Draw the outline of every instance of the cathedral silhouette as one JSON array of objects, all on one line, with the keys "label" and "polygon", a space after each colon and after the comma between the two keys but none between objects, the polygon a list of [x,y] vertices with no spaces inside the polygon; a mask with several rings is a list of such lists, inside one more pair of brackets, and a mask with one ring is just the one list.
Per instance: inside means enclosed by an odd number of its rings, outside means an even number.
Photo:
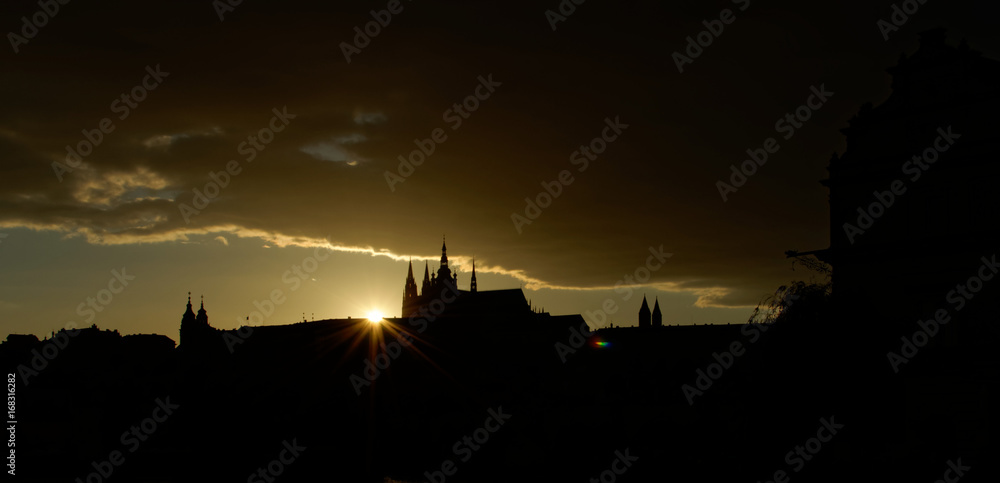
[{"label": "cathedral silhouette", "polygon": [[[440,297],[444,290],[457,290],[457,273],[452,273],[447,257],[447,249],[445,241],[443,243],[439,269],[431,276],[429,269],[429,264],[425,261],[425,271],[419,296],[413,273],[412,260],[409,264],[408,274],[405,283],[401,314],[405,317],[411,315],[416,309],[430,301],[434,297]],[[477,285],[474,262],[473,268],[470,291],[477,292]]]},{"label": "cathedral silhouette", "polygon": [[446,242],[443,240],[439,269],[431,273],[429,264],[425,261],[425,270],[419,294],[413,272],[412,260],[410,263],[404,287],[401,316],[405,318],[418,315],[424,310],[456,316],[525,316],[534,313],[544,316],[544,312],[534,312],[524,295],[522,289],[511,289],[479,291],[477,281],[474,260],[469,290],[459,290],[457,273],[453,273],[448,261]]},{"label": "cathedral silhouette", "polygon": [[662,315],[658,303],[658,298],[655,299],[654,304],[654,308],[651,314],[645,295],[644,297],[638,315],[638,327],[662,327]]}]

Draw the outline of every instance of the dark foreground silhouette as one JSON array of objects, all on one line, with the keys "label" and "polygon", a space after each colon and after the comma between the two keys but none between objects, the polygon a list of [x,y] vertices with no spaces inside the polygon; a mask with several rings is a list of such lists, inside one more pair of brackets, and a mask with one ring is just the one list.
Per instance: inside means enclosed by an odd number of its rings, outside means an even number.
[{"label": "dark foreground silhouette", "polygon": [[[877,107],[864,107],[848,128],[848,151],[830,161],[831,245],[827,249],[791,255],[816,263],[812,255],[832,265],[833,285],[794,284],[779,291],[754,324],[725,326],[658,326],[660,311],[640,313],[640,328],[605,328],[591,335],[580,316],[557,317],[531,310],[520,291],[461,291],[447,269],[426,280],[419,295],[411,270],[404,290],[403,311],[414,316],[375,323],[364,319],[331,320],[219,332],[189,305],[182,322],[180,347],[164,336],[126,336],[93,328],[55,334],[51,340],[12,335],[0,347],[0,358],[16,387],[17,473],[27,481],[436,481],[996,481],[998,353],[997,214],[997,198],[998,64],[962,46],[947,46],[942,32],[925,33],[920,50],[894,68],[894,96]],[[887,199],[897,178],[907,187]]]}]

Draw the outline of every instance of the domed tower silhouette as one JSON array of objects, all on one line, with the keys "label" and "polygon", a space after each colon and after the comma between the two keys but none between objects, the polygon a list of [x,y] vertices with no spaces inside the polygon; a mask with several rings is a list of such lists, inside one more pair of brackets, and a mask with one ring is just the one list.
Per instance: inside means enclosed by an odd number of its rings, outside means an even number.
[{"label": "domed tower silhouette", "polygon": [[638,327],[649,327],[651,323],[651,313],[645,296],[644,296],[641,307],[639,311]]},{"label": "domed tower silhouette", "polygon": [[652,327],[662,327],[662,314],[659,307],[658,302],[658,296],[654,302],[654,308],[652,314]]},{"label": "domed tower silhouette", "polygon": [[190,291],[188,294],[188,300],[185,313],[183,313],[181,327],[182,337],[185,326],[189,327],[193,327],[196,322],[196,317],[194,312],[192,308],[191,297]]},{"label": "domed tower silhouette", "polygon": [[190,291],[189,293],[186,310],[182,318],[180,330],[180,339],[179,348],[183,348],[188,351],[200,351],[211,345],[211,339],[214,335],[215,329],[209,326],[207,312],[204,307],[203,296],[200,308],[196,316],[193,310]]},{"label": "domed tower silhouette", "polygon": [[198,331],[199,322],[193,310],[191,299],[191,294],[189,291],[186,309],[183,315],[180,330],[180,341],[179,346],[188,347],[194,345],[193,340],[197,338],[196,334]]},{"label": "domed tower silhouette", "polygon": [[[201,299],[201,305],[196,317],[196,321],[198,324],[198,326],[208,326],[208,319],[207,312],[204,306],[204,297],[202,294]],[[189,303],[190,306],[190,300]]]}]

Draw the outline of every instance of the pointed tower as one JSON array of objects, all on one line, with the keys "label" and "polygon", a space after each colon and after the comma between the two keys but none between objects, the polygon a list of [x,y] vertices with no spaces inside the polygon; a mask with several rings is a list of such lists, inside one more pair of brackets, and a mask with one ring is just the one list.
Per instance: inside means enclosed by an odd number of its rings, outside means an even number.
[{"label": "pointed tower", "polygon": [[417,286],[413,275],[412,260],[409,263],[408,274],[405,282],[403,299],[402,304],[403,309],[401,313],[403,316],[407,316],[407,307],[415,304],[418,296],[417,291]]},{"label": "pointed tower", "polygon": [[207,312],[204,307],[204,298],[202,294],[201,299],[201,305],[200,309],[197,314],[196,319],[200,327],[202,325],[208,326],[208,321]]},{"label": "pointed tower", "polygon": [[662,314],[659,307],[658,302],[658,296],[654,302],[654,308],[652,314],[652,327],[662,327]]},{"label": "pointed tower", "polygon": [[649,327],[651,323],[651,314],[645,295],[639,312],[638,327]]},{"label": "pointed tower", "polygon": [[473,294],[477,292],[477,283],[475,267],[475,257],[473,260],[473,266],[471,278],[471,285],[470,290]]},{"label": "pointed tower", "polygon": [[425,261],[425,271],[421,288],[421,295],[425,296],[429,295],[431,287],[431,279],[429,273],[429,263]]},{"label": "pointed tower", "polygon": [[[446,243],[443,238],[441,261],[440,259],[440,267],[437,272],[437,284],[440,285],[439,289],[443,289],[446,284],[454,283],[454,279],[448,264]],[[435,295],[439,293],[439,291],[435,289]]]}]

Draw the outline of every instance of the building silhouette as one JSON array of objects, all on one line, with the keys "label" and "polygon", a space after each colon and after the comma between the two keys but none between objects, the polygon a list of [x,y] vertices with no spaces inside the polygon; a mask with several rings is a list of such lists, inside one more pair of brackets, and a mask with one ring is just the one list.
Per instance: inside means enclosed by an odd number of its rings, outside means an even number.
[{"label": "building silhouette", "polygon": [[651,326],[651,313],[645,295],[644,297],[638,315],[638,325],[640,328],[647,327]]},{"label": "building silhouette", "polygon": [[[789,252],[790,256],[813,255],[832,266],[833,291],[842,302],[866,312],[901,321],[924,317],[947,305],[946,298],[957,285],[970,279],[1000,245],[1000,230],[996,221],[1000,213],[1000,200],[993,185],[1000,176],[1000,164],[993,159],[1000,149],[995,134],[1000,128],[1000,88],[1000,63],[970,49],[963,40],[958,46],[948,45],[943,28],[921,33],[919,49],[888,70],[892,77],[892,94],[878,106],[866,103],[841,132],[846,135],[847,149],[829,159],[828,178],[820,182],[829,189],[830,219],[830,245],[826,249],[807,252]],[[962,314],[984,316],[997,308],[996,299],[981,298]]]},{"label": "building silhouette", "polygon": [[207,312],[204,306],[204,298],[202,295],[201,306],[196,315],[193,310],[190,293],[189,291],[186,310],[182,317],[180,329],[180,339],[179,348],[188,351],[192,351],[199,352],[203,351],[216,342],[220,337],[217,330],[209,325]]},{"label": "building silhouette", "polygon": [[652,314],[652,327],[662,327],[662,314],[659,307],[658,302],[658,296],[654,301],[654,308]]},{"label": "building silhouette", "polygon": [[435,272],[431,272],[426,261],[424,275],[419,295],[416,289],[416,282],[413,276],[412,262],[410,262],[404,286],[401,314],[403,318],[418,315],[429,310],[450,316],[469,316],[482,317],[547,315],[543,312],[539,313],[533,312],[521,289],[510,289],[479,291],[474,260],[469,290],[459,289],[457,274],[453,273],[449,265],[446,243],[443,242],[439,269]]},{"label": "building silhouette", "polygon": [[[405,284],[401,315],[405,317],[411,315],[416,308],[429,302],[435,298],[439,298],[444,290],[457,290],[457,273],[453,274],[449,266],[446,243],[442,241],[442,252],[439,268],[434,274],[430,274],[429,265],[425,261],[425,270],[420,294],[418,296],[415,280],[413,276],[412,260],[409,265],[408,274]],[[473,273],[472,288],[476,286],[475,277]]]},{"label": "building silhouette", "polygon": [[654,308],[651,313],[646,298],[644,294],[642,303],[638,313],[638,327],[662,327],[662,313],[658,304],[658,296],[654,300]]},{"label": "building silhouette", "polygon": [[[441,266],[432,274],[427,263],[419,293],[413,271],[412,260],[409,264],[402,297],[402,318],[415,317],[481,322],[487,324],[503,323],[515,324],[544,320],[554,324],[583,322],[580,316],[552,316],[543,310],[536,310],[532,308],[521,289],[509,289],[478,291],[474,261],[469,290],[458,289],[458,278],[449,265],[446,244],[442,243]],[[235,329],[218,329],[210,326],[203,296],[200,309],[195,313],[189,292],[186,308],[181,320],[179,349],[186,353],[217,356],[232,352],[247,337],[240,332],[250,325]],[[315,329],[299,328],[299,324],[265,326],[263,330],[277,337]],[[326,319],[318,321],[318,327],[324,324],[351,322],[350,317],[346,319]],[[257,330],[263,327],[250,327]]]}]

